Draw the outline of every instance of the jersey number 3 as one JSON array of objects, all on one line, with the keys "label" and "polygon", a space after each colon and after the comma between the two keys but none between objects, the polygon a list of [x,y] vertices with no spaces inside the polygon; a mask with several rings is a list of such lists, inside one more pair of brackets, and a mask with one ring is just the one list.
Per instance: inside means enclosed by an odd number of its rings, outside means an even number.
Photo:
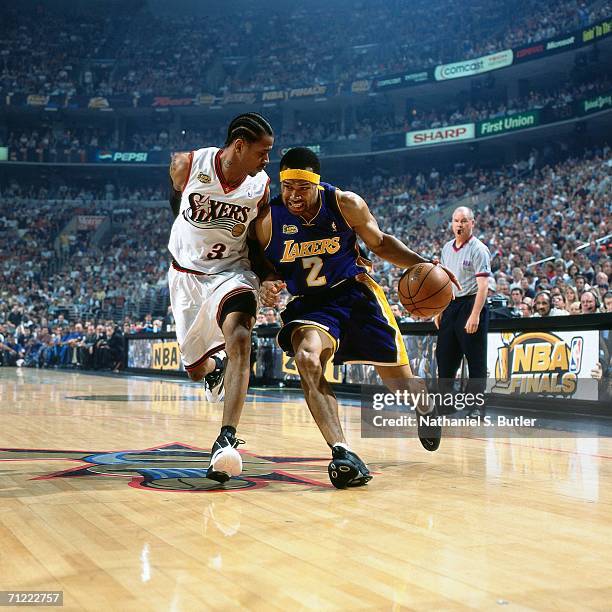
[{"label": "jersey number 3", "polygon": [[221,243],[217,243],[212,246],[211,251],[207,255],[207,259],[211,260],[214,259],[219,259],[223,257],[223,254],[227,248],[225,244]]},{"label": "jersey number 3", "polygon": [[319,274],[323,265],[323,261],[320,257],[314,256],[312,257],[308,257],[301,260],[305,270],[310,269],[310,271],[306,279],[306,284],[310,287],[324,286],[327,282],[325,275],[319,276]]}]

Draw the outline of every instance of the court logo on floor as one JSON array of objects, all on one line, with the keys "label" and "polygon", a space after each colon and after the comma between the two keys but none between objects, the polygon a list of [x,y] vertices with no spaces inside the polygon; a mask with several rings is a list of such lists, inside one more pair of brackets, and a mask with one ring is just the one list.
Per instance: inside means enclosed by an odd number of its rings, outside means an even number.
[{"label": "court logo on floor", "polygon": [[34,480],[48,480],[60,478],[93,478],[107,480],[114,478],[129,478],[128,485],[135,488],[158,491],[187,492],[204,492],[250,490],[271,486],[284,488],[288,485],[300,485],[308,487],[332,488],[327,479],[327,466],[329,458],[261,456],[246,452],[241,453],[243,461],[243,474],[222,485],[205,477],[210,458],[208,451],[180,443],[172,443],[147,449],[104,452],[31,449],[0,449],[0,463],[4,461],[47,461],[54,460],[75,461],[80,464],[73,468],[35,477]]}]

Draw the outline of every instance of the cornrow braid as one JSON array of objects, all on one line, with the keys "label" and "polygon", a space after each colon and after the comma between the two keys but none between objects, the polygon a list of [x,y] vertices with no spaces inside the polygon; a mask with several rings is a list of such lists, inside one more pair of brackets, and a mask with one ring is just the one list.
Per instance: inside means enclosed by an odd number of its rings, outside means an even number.
[{"label": "cornrow braid", "polygon": [[255,142],[265,135],[273,136],[273,131],[271,126],[267,120],[261,115],[255,112],[242,114],[234,118],[229,125],[225,145],[226,147],[235,140],[239,138],[243,139],[249,142]]}]

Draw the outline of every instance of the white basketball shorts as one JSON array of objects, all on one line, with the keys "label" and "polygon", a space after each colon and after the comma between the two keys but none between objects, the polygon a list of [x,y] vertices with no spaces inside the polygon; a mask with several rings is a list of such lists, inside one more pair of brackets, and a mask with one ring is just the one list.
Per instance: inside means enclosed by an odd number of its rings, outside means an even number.
[{"label": "white basketball shorts", "polygon": [[176,334],[184,366],[188,371],[197,367],[209,357],[225,347],[220,320],[222,308],[228,299],[243,292],[253,292],[256,299],[259,286],[259,280],[254,272],[246,270],[229,271],[208,275],[204,274],[200,275],[180,271],[171,266],[168,273],[169,291],[171,304],[176,326]]}]

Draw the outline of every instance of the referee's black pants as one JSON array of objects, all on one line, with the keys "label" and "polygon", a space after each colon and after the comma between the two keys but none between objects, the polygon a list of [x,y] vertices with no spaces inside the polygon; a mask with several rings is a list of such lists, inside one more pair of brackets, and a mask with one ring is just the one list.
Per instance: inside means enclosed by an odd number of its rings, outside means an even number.
[{"label": "referee's black pants", "polygon": [[468,364],[469,376],[467,391],[473,393],[484,392],[486,387],[487,367],[487,336],[489,324],[489,313],[485,304],[480,314],[479,326],[475,333],[469,335],[465,330],[465,326],[470,315],[475,301],[475,295],[455,298],[443,313],[440,323],[436,351],[436,356],[441,390],[445,391],[450,389],[452,385],[449,379],[454,379],[461,363],[462,357],[465,356]]}]

